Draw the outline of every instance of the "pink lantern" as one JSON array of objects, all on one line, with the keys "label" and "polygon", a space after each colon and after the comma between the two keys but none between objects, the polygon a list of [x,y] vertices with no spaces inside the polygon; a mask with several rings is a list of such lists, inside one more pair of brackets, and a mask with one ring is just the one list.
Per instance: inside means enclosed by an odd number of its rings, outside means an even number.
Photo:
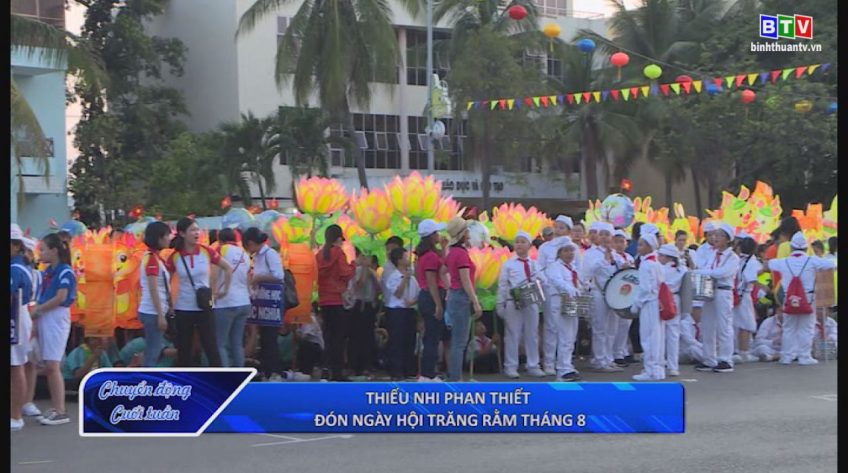
[{"label": "pink lantern", "polygon": [[693,79],[689,76],[684,74],[679,76],[675,79],[676,82],[681,83],[692,82]]},{"label": "pink lantern", "polygon": [[610,59],[610,63],[618,69],[617,74],[617,78],[620,82],[621,78],[621,68],[629,63],[629,55],[622,52],[618,52],[611,55]]},{"label": "pink lantern", "polygon": [[751,103],[755,100],[756,96],[755,92],[749,89],[745,89],[741,94],[741,95],[740,99],[743,104],[747,104]]},{"label": "pink lantern", "polygon": [[523,6],[519,5],[512,5],[507,11],[508,15],[514,20],[518,21],[524,19],[527,15],[527,10]]}]

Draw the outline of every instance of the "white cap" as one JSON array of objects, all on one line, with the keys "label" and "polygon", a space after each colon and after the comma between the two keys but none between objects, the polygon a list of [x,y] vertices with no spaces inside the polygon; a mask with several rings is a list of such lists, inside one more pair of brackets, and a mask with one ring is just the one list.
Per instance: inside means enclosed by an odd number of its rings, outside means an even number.
[{"label": "white cap", "polygon": [[560,215],[556,218],[555,222],[560,222],[564,224],[570,229],[573,227],[573,222],[571,218],[565,215]]},{"label": "white cap", "polygon": [[602,227],[604,222],[598,221],[593,221],[590,225],[588,229],[588,231],[599,231],[601,227]]},{"label": "white cap", "polygon": [[34,252],[37,244],[36,240],[25,237],[23,237],[22,240],[25,247],[30,250]]},{"label": "white cap", "polygon": [[659,235],[659,230],[654,224],[648,223],[644,223],[640,228],[640,234],[643,235],[647,234],[651,234],[656,236]]},{"label": "white cap", "polygon": [[418,226],[417,231],[418,235],[424,237],[428,236],[440,231],[445,230],[446,225],[442,223],[437,223],[430,219],[425,219],[420,222]]},{"label": "white cap", "polygon": [[720,230],[727,234],[729,240],[732,241],[734,238],[735,233],[734,228],[730,225],[724,222],[720,222],[717,227],[716,230]]},{"label": "white cap", "polygon": [[670,257],[678,258],[680,256],[680,252],[674,245],[670,244],[663,244],[658,250],[658,254]]},{"label": "white cap", "polygon": [[644,241],[647,244],[653,249],[656,250],[658,246],[658,242],[656,236],[651,233],[647,233],[649,234],[644,234],[640,236],[640,240]]},{"label": "white cap", "polygon": [[520,238],[524,238],[528,240],[527,241],[532,243],[532,239],[530,235],[526,232],[522,230],[520,230],[516,233],[515,240],[516,240]]},{"label": "white cap", "polygon": [[745,232],[745,231],[740,229],[737,233],[736,236],[737,239],[753,238],[753,237]]},{"label": "white cap", "polygon": [[621,229],[616,229],[614,233],[613,234],[614,237],[622,237],[626,239],[624,240],[629,240],[629,238],[626,232],[625,232]]},{"label": "white cap", "polygon": [[564,248],[569,248],[569,247],[576,251],[578,250],[578,248],[576,244],[573,241],[569,240],[560,245],[558,251]]},{"label": "white cap", "polygon": [[18,224],[14,223],[11,223],[11,229],[10,240],[23,240],[24,236],[22,231]]},{"label": "white cap", "polygon": [[614,226],[610,223],[606,222],[599,222],[598,232],[599,231],[605,231],[611,234],[612,235],[613,234],[615,230]]},{"label": "white cap", "polygon": [[807,248],[807,241],[802,232],[798,231],[791,237],[790,244],[791,248],[796,249],[803,250]]},{"label": "white cap", "polygon": [[709,221],[704,224],[704,232],[711,232],[716,230],[717,229],[716,225],[714,221]]}]

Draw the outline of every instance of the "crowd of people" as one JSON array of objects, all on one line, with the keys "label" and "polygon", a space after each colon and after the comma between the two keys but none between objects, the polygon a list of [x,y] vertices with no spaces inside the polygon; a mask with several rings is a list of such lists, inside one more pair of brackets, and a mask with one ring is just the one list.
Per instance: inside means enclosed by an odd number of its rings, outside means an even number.
[{"label": "crowd of people", "polygon": [[[794,217],[786,218],[764,246],[722,222],[708,222],[703,243],[687,247],[688,233],[678,232],[673,242],[665,242],[655,225],[635,223],[631,235],[604,222],[582,223],[562,214],[538,236],[520,231],[508,246],[513,253],[500,270],[494,312],[484,312],[475,287],[476,266],[469,255],[469,221],[457,217],[444,224],[425,219],[417,227],[420,242],[411,252],[396,235],[385,241],[385,260],[357,251],[355,261],[349,261],[342,249],[344,234],[338,225],[326,227],[324,245],[316,252],[317,302],[307,324],[268,326],[250,324],[252,295],[260,283],[285,284],[286,275],[280,255],[259,228],[220,230],[209,247],[200,243],[201,228],[190,217],[179,220],[173,229],[164,222],[151,222],[145,229],[138,317],[144,330],[109,337],[79,336],[70,321],[70,308],[75,299],[76,279],[70,263],[69,234],[53,233],[36,242],[24,236],[17,224],[11,227],[11,292],[18,297],[17,341],[11,348],[11,430],[22,429],[24,416],[36,417],[43,425],[59,425],[70,422],[65,406],[65,391],[75,389],[87,373],[101,367],[167,367],[172,366],[257,367],[259,380],[280,381],[330,380],[461,381],[466,370],[518,378],[520,367],[526,376],[569,382],[582,379],[574,363],[577,348],[591,343],[590,369],[599,372],[622,372],[627,365],[641,362],[642,371],[632,378],[643,381],[679,376],[681,362],[694,364],[697,371],[731,373],[736,363],[760,361],[814,365],[813,340],[836,342],[836,321],[816,315],[815,272],[836,268],[837,238],[808,245]],[[611,309],[604,298],[604,286],[619,270],[637,269],[639,282],[629,318]],[[693,274],[713,278],[714,298],[689,303],[681,290]],[[580,297],[591,299],[589,319],[563,315],[563,306]],[[46,385],[52,407],[43,414],[33,402],[38,386]],[[530,282],[539,285],[544,301],[526,300],[516,289]],[[175,250],[163,257],[166,247]]]}]

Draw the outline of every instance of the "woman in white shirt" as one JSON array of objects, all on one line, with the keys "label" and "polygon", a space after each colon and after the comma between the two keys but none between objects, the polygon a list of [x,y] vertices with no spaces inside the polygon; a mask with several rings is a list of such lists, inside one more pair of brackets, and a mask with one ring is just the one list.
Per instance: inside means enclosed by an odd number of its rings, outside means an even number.
[{"label": "woman in white shirt", "polygon": [[140,279],[141,287],[141,298],[138,311],[138,318],[143,323],[145,345],[143,367],[156,367],[164,345],[163,333],[167,330],[167,322],[166,318],[172,311],[170,296],[170,278],[164,261],[160,255],[161,250],[169,246],[171,239],[171,229],[163,222],[156,221],[149,224],[145,229],[144,242],[148,249],[143,257],[140,269],[143,273]]},{"label": "woman in white shirt", "polygon": [[402,248],[395,248],[390,252],[389,259],[396,269],[389,277],[386,282],[386,290],[384,294],[384,303],[386,310],[385,322],[389,335],[387,350],[388,354],[388,371],[393,381],[398,381],[417,374],[417,368],[410,365],[414,357],[416,322],[415,308],[420,290],[418,283],[411,270],[406,250]]},{"label": "woman in white shirt", "polygon": [[225,296],[221,297],[215,301],[216,334],[217,344],[223,367],[244,367],[244,333],[246,321],[252,310],[248,288],[248,273],[250,265],[249,257],[243,249],[237,245],[236,234],[233,229],[227,228],[219,231],[218,238],[220,255],[232,268],[230,287]]}]

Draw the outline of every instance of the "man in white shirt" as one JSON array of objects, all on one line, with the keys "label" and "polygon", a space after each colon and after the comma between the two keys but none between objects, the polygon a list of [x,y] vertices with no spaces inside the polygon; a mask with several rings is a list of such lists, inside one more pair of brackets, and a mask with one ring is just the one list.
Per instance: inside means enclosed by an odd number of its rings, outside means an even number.
[{"label": "man in white shirt", "polygon": [[[551,300],[553,293],[553,289],[547,282],[544,286],[545,294],[545,301],[543,305],[543,322],[544,326],[543,339],[543,366],[545,374],[551,376],[556,374],[555,366],[557,339],[557,330],[558,324],[556,319],[557,315],[552,312]],[[554,235],[552,239],[542,244],[538,250],[537,262],[541,271],[545,271],[555,263],[558,250],[566,243],[571,242],[570,233],[573,223],[571,217],[561,215],[556,218],[553,231]],[[579,257],[575,261],[575,266],[579,267]]]},{"label": "man in white shirt", "polygon": [[581,267],[584,280],[589,281],[593,296],[592,319],[592,365],[594,369],[603,372],[621,372],[622,368],[614,364],[613,347],[615,340],[618,316],[610,310],[605,301],[603,291],[605,285],[609,279],[616,271],[616,266],[612,255],[611,240],[615,228],[607,222],[593,222],[592,226],[597,232],[596,244],[586,251]]},{"label": "man in white shirt", "polygon": [[770,271],[781,273],[781,285],[788,300],[789,286],[796,275],[800,280],[808,302],[813,311],[808,314],[785,314],[784,318],[780,357],[780,364],[790,364],[797,358],[800,365],[813,365],[819,363],[811,356],[815,325],[815,272],[836,269],[836,261],[813,256],[806,256],[807,242],[802,232],[797,232],[790,240],[791,254],[786,258],[774,259],[767,261],[767,267]]}]

